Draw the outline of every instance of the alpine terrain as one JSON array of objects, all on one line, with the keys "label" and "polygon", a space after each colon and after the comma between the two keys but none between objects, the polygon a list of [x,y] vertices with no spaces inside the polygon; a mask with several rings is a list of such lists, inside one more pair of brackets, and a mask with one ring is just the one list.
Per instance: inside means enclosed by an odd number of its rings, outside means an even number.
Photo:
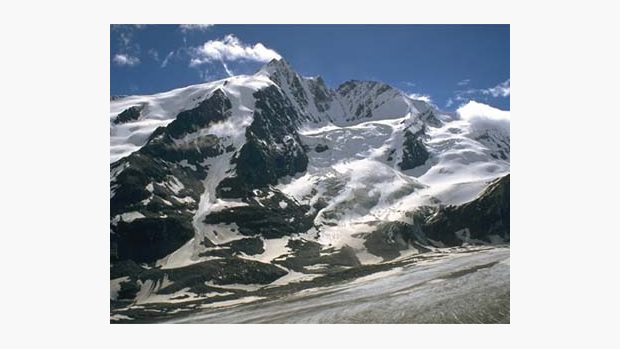
[{"label": "alpine terrain", "polygon": [[351,80],[331,90],[320,77],[302,77],[283,59],[270,61],[253,75],[232,77],[152,95],[112,97],[110,103],[110,301],[112,322],[361,322],[382,323],[509,322],[510,160],[510,121],[507,113],[473,101],[454,112],[442,112],[432,105],[381,82]]}]

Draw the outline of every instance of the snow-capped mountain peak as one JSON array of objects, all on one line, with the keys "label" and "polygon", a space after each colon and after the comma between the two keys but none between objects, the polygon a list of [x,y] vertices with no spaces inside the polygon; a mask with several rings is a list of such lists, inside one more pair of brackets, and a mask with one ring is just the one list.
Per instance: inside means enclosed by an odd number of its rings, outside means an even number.
[{"label": "snow-capped mountain peak", "polygon": [[274,58],[269,62],[264,65],[256,74],[263,74],[268,76],[272,76],[274,74],[284,74],[291,75],[296,73],[287,61],[283,58]]},{"label": "snow-capped mountain peak", "polygon": [[[111,100],[110,121],[111,139],[110,224],[114,279],[133,285],[140,293],[129,298],[137,302],[147,302],[174,294],[167,286],[196,294],[221,288],[233,293],[228,284],[251,284],[263,287],[278,280],[278,284],[304,280],[349,267],[379,263],[410,254],[476,241],[506,241],[510,235],[504,228],[506,176],[509,172],[509,118],[503,113],[484,119],[490,109],[470,107],[451,116],[382,82],[351,80],[331,90],[321,78],[300,77],[284,59],[270,61],[254,75],[237,76],[149,96],[130,96]],[[475,209],[491,211],[488,224],[466,220]],[[435,222],[455,216],[460,220],[444,231]]]},{"label": "snow-capped mountain peak", "polygon": [[276,84],[291,101],[302,117],[300,123],[309,122],[322,125],[329,124],[346,125],[373,120],[402,117],[408,114],[415,115],[432,110],[432,106],[423,101],[410,98],[407,94],[384,83],[375,81],[350,80],[333,89],[328,88],[321,77],[303,77],[295,72],[288,62],[283,59],[274,59],[259,70],[256,75],[267,77]]}]

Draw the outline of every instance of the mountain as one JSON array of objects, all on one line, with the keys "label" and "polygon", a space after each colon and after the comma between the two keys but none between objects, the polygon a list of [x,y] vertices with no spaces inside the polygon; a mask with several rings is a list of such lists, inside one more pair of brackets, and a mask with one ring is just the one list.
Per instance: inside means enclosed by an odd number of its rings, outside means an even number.
[{"label": "mountain", "polygon": [[254,75],[233,77],[148,96],[126,96],[111,98],[110,124],[111,142],[110,187],[111,307],[139,306],[143,304],[225,300],[246,295],[253,290],[294,284],[389,261],[405,256],[466,244],[509,243],[509,202],[510,138],[508,118],[473,111],[467,114],[443,112],[423,101],[410,98],[406,93],[380,82],[351,80],[331,90],[320,77],[309,78],[298,75],[284,59],[270,61]]}]

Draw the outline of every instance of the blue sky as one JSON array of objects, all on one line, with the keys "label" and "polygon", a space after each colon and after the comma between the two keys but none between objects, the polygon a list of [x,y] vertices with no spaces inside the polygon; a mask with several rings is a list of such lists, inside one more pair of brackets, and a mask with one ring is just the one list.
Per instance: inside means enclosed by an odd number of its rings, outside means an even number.
[{"label": "blue sky", "polygon": [[305,76],[322,76],[328,85],[334,88],[345,81],[353,79],[382,81],[411,94],[426,98],[443,110],[453,110],[470,100],[477,100],[507,111],[510,106],[510,41],[509,25],[180,25],[111,25],[111,95],[150,94],[225,77],[231,74],[251,74],[273,57],[284,57],[297,72]]}]

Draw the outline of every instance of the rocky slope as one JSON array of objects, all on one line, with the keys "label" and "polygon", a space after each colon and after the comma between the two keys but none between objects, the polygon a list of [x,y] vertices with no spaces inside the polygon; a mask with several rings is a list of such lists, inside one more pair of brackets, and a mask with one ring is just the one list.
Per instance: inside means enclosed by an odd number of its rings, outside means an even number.
[{"label": "rocky slope", "polygon": [[403,256],[466,244],[500,243],[509,241],[509,121],[480,116],[443,113],[422,101],[410,99],[405,93],[380,82],[348,81],[332,91],[320,78],[300,77],[285,60],[273,60],[253,76],[239,76],[149,96],[130,96],[111,99],[111,173],[110,182],[111,302],[113,308],[140,307],[146,304],[207,303],[237,298],[259,289],[293,284],[366,266],[383,263]]}]

